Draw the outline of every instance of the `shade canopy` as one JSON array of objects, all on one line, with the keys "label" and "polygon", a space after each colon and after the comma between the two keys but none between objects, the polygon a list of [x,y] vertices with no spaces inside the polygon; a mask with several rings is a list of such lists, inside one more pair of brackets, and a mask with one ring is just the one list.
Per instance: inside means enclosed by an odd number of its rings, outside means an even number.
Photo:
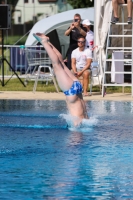
[{"label": "shade canopy", "polygon": [[35,45],[37,41],[35,39],[33,36],[33,33],[39,32],[47,34],[54,30],[65,25],[66,24],[70,24],[72,21],[75,14],[78,13],[81,15],[82,20],[87,19],[89,19],[92,24],[94,23],[94,8],[83,8],[81,9],[75,9],[71,10],[56,14],[47,18],[45,18],[39,21],[35,24],[31,30],[29,35],[26,41],[25,45]]}]

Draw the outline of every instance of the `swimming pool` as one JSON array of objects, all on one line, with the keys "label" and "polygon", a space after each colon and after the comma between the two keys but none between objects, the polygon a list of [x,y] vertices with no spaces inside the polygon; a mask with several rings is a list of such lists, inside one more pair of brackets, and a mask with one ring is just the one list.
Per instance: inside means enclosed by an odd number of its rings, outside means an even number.
[{"label": "swimming pool", "polygon": [[67,113],[66,103],[63,101],[46,101],[38,100],[34,101],[20,100],[0,100],[0,200],[26,200],[63,199],[74,200],[81,199],[106,200],[133,199],[133,102],[94,101],[86,101],[89,110],[90,122],[88,122],[88,127],[87,131],[77,130],[72,131],[68,130],[66,121],[58,115]]}]

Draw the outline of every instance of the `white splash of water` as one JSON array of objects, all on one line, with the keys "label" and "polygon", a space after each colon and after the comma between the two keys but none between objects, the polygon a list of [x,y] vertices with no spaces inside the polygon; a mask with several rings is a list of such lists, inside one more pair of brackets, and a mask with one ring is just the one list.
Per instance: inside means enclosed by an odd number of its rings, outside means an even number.
[{"label": "white splash of water", "polygon": [[86,132],[90,132],[92,130],[93,126],[97,124],[98,123],[98,119],[95,117],[94,116],[90,117],[88,118],[90,119],[84,119],[83,118],[82,123],[78,124],[80,125],[74,126],[73,121],[77,121],[76,120],[78,121],[78,118],[75,117],[70,115],[71,114],[60,114],[59,117],[65,119],[68,125],[68,129],[71,131],[75,131]]}]

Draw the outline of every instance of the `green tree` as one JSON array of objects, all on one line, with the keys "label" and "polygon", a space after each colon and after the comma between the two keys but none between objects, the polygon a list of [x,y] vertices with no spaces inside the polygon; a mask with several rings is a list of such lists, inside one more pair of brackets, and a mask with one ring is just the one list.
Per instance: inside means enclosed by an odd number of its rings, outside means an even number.
[{"label": "green tree", "polygon": [[72,5],[74,9],[78,8],[82,8],[93,7],[94,5],[94,0],[90,1],[92,0],[67,0],[68,3]]}]

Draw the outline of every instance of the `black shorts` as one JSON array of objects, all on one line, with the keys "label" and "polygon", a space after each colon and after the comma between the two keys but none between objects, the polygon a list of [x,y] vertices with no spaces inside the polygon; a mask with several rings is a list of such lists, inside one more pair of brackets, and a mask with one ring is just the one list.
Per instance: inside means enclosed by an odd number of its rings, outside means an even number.
[{"label": "black shorts", "polygon": [[127,4],[127,0],[125,0],[125,4]]}]

